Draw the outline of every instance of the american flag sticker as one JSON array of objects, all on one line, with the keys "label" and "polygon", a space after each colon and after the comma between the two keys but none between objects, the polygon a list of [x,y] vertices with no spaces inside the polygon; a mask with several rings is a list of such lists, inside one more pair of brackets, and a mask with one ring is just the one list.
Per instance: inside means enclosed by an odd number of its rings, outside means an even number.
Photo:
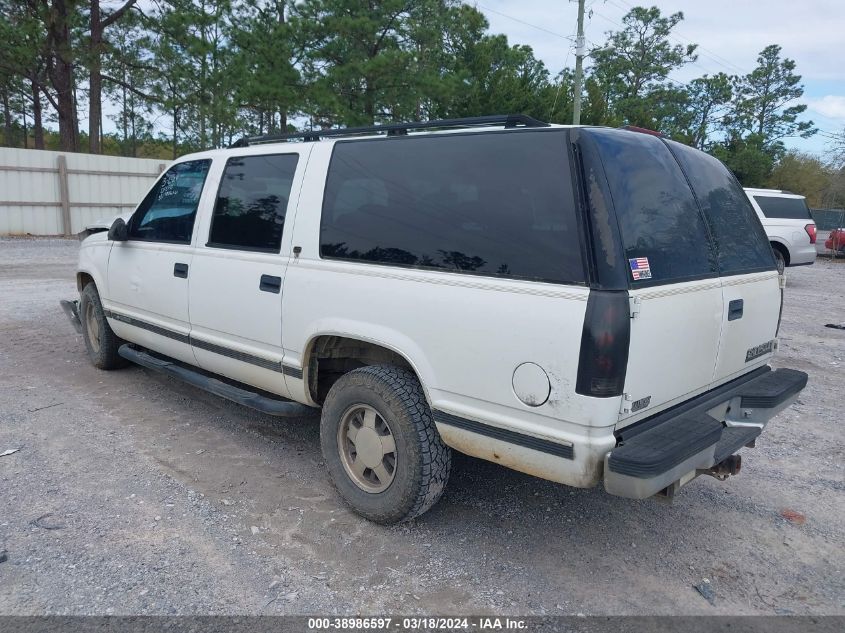
[{"label": "american flag sticker", "polygon": [[647,257],[641,257],[629,259],[632,277],[634,281],[643,280],[652,278],[649,261]]}]

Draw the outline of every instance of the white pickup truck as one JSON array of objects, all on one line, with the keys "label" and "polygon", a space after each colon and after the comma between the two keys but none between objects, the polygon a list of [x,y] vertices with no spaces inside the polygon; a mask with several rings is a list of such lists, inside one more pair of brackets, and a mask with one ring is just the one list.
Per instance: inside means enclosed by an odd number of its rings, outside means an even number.
[{"label": "white pickup truck", "polygon": [[806,373],[767,365],[776,347],[782,292],[768,240],[739,183],[719,161],[697,150],[649,134],[606,128],[552,126],[518,114],[244,139],[230,148],[184,156],[166,171],[131,216],[83,239],[77,275],[80,301],[62,303],[82,333],[92,362],[109,370],[131,361],[273,415],[292,416],[320,406],[322,452],[338,493],[361,515],[386,524],[411,518],[430,508],[443,493],[454,450],[574,487],[604,486],[612,494],[634,498],[671,495],[699,474],[724,478],[740,469],[739,448],[752,445],[770,418],[792,403],[807,383]]}]

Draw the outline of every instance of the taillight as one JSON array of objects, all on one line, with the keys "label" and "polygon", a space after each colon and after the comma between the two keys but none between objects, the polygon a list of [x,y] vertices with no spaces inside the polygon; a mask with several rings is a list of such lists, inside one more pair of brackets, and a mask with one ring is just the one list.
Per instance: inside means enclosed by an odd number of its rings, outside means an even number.
[{"label": "taillight", "polygon": [[576,392],[583,395],[595,397],[610,397],[622,395],[626,375],[630,336],[630,309],[627,291],[600,291],[592,290],[589,295],[583,328],[576,386]]},{"label": "taillight", "polygon": [[663,138],[665,135],[659,131],[649,129],[636,126],[626,125],[621,128],[629,131],[651,135]]},{"label": "taillight", "polygon": [[816,225],[813,223],[805,225],[805,230],[809,236],[811,244],[815,244],[817,235],[816,234]]}]

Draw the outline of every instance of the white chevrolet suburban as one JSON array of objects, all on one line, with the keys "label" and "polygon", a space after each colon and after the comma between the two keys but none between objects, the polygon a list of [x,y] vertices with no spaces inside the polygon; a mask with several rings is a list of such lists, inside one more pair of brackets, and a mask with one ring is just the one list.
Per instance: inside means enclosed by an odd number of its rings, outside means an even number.
[{"label": "white chevrolet suburban", "polygon": [[782,274],[786,267],[795,266],[810,265],[814,263],[817,255],[816,244],[816,226],[810,213],[804,196],[781,190],[745,188],[745,191],[766,232],[774,254],[778,270]]},{"label": "white chevrolet suburban", "polygon": [[293,416],[321,406],[321,445],[327,468],[338,492],[357,513],[384,524],[418,516],[438,501],[448,480],[452,449],[569,486],[592,487],[602,482],[609,493],[631,498],[669,496],[700,474],[724,478],[740,470],[739,448],[752,445],[770,418],[792,403],[807,383],[806,373],[767,365],[777,345],[781,291],[769,242],[741,187],[724,165],[709,155],[657,136],[619,129],[551,126],[520,114],[242,139],[232,147],[183,156],[164,173],[129,219],[83,238],[77,275],[80,301],[63,303],[97,368],[114,369],[132,361],[272,415]]}]

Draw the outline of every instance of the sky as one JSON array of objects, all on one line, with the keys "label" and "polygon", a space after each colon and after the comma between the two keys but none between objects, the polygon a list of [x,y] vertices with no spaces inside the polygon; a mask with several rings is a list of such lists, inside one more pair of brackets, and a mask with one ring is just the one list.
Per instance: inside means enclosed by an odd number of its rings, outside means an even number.
[{"label": "sky", "polygon": [[[683,83],[707,73],[745,74],[755,67],[758,53],[769,44],[782,45],[782,56],[795,60],[805,90],[802,102],[808,105],[804,118],[811,119],[823,133],[834,133],[845,126],[845,0],[655,0],[637,3],[630,0],[586,0],[585,33],[588,47],[604,42],[607,30],[620,30],[622,18],[633,6],[658,6],[664,15],[681,11],[685,18],[673,31],[673,42],[681,44],[695,43],[699,45],[697,61],[673,72],[670,78]],[[528,44],[554,75],[565,67],[574,68],[574,37],[577,21],[577,0],[469,0],[488,18],[491,32],[507,34],[510,43]],[[787,147],[821,155],[829,150],[829,139],[820,133],[809,139],[794,138],[784,139]]]},{"label": "sky", "polygon": [[[685,19],[673,30],[673,43],[685,44],[694,43],[699,45],[697,61],[673,72],[670,77],[681,84],[707,73],[746,74],[755,67],[758,53],[770,43],[782,45],[782,56],[795,60],[805,91],[802,101],[809,106],[803,118],[812,120],[821,132],[809,139],[793,138],[784,139],[787,147],[823,156],[830,148],[829,135],[845,128],[845,0],[655,0],[639,2],[632,0],[586,0],[585,34],[588,48],[604,42],[607,30],[620,30],[622,18],[634,5],[658,6],[664,15],[682,11]],[[490,33],[506,33],[510,44],[529,44],[554,76],[565,67],[575,68],[574,37],[576,30],[577,0],[464,0],[484,13],[490,23]],[[114,123],[107,116],[103,124],[107,131],[114,131]],[[117,110],[112,104],[106,104],[105,109],[107,115]],[[142,5],[150,5],[150,0],[141,0]]]}]

